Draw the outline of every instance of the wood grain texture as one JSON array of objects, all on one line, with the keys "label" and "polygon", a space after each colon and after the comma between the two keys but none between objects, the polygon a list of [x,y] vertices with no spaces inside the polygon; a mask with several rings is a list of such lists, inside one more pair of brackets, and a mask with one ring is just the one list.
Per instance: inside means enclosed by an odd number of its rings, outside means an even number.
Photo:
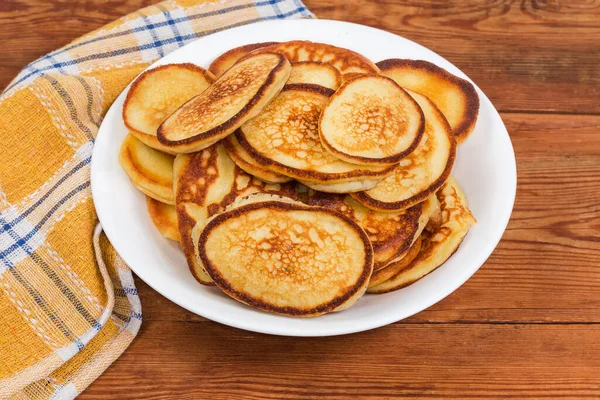
[{"label": "wood grain texture", "polygon": [[547,326],[543,325],[491,325],[485,324],[393,325],[373,331],[339,337],[319,338],[292,338],[268,336],[227,328],[212,322],[147,322],[138,339],[127,353],[82,395],[82,399],[110,398],[117,395],[121,399],[199,399],[345,399],[354,398],[373,399],[397,397],[430,398],[548,398],[552,397],[593,398],[600,396],[600,364],[596,361],[600,350],[600,325]]},{"label": "wood grain texture", "polygon": [[[142,300],[144,321],[139,336],[128,351],[80,397],[92,399],[121,398],[171,399],[346,398],[587,398],[600,398],[600,116],[600,0],[491,0],[485,1],[305,0],[305,4],[320,17],[363,23],[396,33],[434,49],[466,72],[486,92],[501,111],[515,148],[519,177],[515,209],[503,240],[488,261],[464,286],[433,307],[397,324],[355,335],[318,339],[273,337],[225,327],[188,312],[159,295],[140,280],[136,281]],[[25,64],[87,32],[154,1],[148,0],[0,0],[0,38],[5,56],[0,59],[0,87],[5,87]]]}]

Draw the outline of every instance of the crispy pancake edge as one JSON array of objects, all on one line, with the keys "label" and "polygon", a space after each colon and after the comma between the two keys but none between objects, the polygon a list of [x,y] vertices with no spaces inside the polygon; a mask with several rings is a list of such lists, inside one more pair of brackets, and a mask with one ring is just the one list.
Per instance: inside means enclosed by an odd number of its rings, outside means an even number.
[{"label": "crispy pancake edge", "polygon": [[480,105],[480,100],[474,86],[468,81],[454,75],[433,63],[422,60],[398,59],[387,59],[376,63],[382,72],[396,68],[412,68],[430,73],[450,82],[459,87],[467,100],[466,111],[461,122],[453,131],[459,144],[465,141],[474,128],[478,117]]},{"label": "crispy pancake edge", "polygon": [[[175,241],[180,242],[180,235],[177,220],[177,214],[175,210],[175,206],[160,202],[147,195],[146,198],[146,203],[149,215],[153,224],[162,236],[168,239]],[[164,211],[164,207],[173,207],[173,211],[175,214],[175,220],[173,224],[168,215],[168,211]]]},{"label": "crispy pancake edge", "polygon": [[[131,147],[134,141],[140,141],[144,147],[146,145],[134,136],[129,133],[121,144],[118,156],[120,166],[127,175],[133,186],[140,191],[150,197],[160,202],[171,205],[175,205],[175,196],[172,187],[168,188],[160,183],[155,181],[139,170],[135,162]],[[154,148],[153,151],[159,151]]]},{"label": "crispy pancake edge", "polygon": [[412,262],[418,255],[420,251],[422,241],[420,235],[407,251],[403,258],[388,265],[384,268],[373,272],[369,285],[370,288],[384,282],[410,266]]},{"label": "crispy pancake edge", "polygon": [[[349,49],[325,43],[309,41],[310,40],[290,40],[292,41],[283,42],[262,48],[254,50],[246,56],[243,57],[240,61],[245,57],[262,52],[267,52],[277,48],[277,46],[300,46],[306,43],[317,48],[325,49],[331,54],[335,54],[339,52],[346,54],[342,57],[337,57],[341,59],[348,58],[348,55],[352,55],[356,60],[360,60],[360,66],[351,66],[346,68],[356,69],[357,68],[362,69],[362,71],[353,71],[345,72],[338,69],[342,75],[342,80],[346,74],[361,73],[379,73],[380,71],[376,64],[366,57],[359,53]],[[290,62],[299,62],[294,60],[290,60]],[[315,60],[307,60],[310,61],[317,61]],[[335,56],[333,60],[335,61]]]},{"label": "crispy pancake edge", "polygon": [[[269,183],[284,183],[292,181],[294,179],[269,170],[259,164],[246,152],[246,155],[256,164],[253,164],[244,159],[242,155],[238,154],[239,151],[236,147],[233,141],[238,139],[233,135],[229,135],[221,141],[227,152],[230,157],[236,165],[247,173],[257,178]],[[245,151],[242,147],[241,151]]]},{"label": "crispy pancake edge", "polygon": [[[320,207],[312,207],[296,203],[277,201],[262,201],[244,205],[217,215],[210,220],[200,235],[198,247],[200,259],[206,271],[218,287],[232,297],[244,303],[261,309],[270,312],[292,316],[315,316],[333,311],[350,299],[366,285],[372,272],[373,254],[371,244],[365,232],[350,218],[340,213]],[[350,289],[346,290],[343,294],[315,308],[301,309],[294,307],[282,307],[269,304],[234,288],[229,283],[212,264],[208,258],[203,245],[214,228],[227,219],[234,218],[244,213],[263,208],[275,208],[281,210],[315,211],[329,213],[338,217],[358,232],[365,249],[365,258],[363,264],[363,270],[359,278]]]},{"label": "crispy pancake edge", "polygon": [[[330,64],[325,62],[313,61],[302,61],[298,62],[292,62],[292,73],[295,67],[311,66],[319,68],[325,68],[331,71],[335,76],[335,88],[326,87],[333,90],[338,90],[341,85],[342,85],[343,81],[342,75],[339,70]],[[303,83],[307,83],[309,82],[289,82],[289,79],[287,85]],[[308,83],[310,84],[317,84],[319,83]]]},{"label": "crispy pancake edge", "polygon": [[[260,48],[278,44],[278,42],[260,42],[258,43],[254,43],[248,44],[233,48],[220,55],[212,61],[208,69],[214,76],[218,78],[220,76],[244,56],[252,51]],[[229,68],[223,70],[223,64],[231,59],[236,58]]]}]

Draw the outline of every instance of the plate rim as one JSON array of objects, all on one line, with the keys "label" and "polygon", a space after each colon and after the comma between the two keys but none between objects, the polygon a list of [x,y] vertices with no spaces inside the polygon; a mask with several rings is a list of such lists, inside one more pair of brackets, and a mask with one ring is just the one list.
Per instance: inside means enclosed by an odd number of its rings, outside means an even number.
[{"label": "plate rim", "polygon": [[[428,53],[432,53],[441,59],[451,67],[453,73],[472,82],[475,87],[480,98],[480,103],[485,103],[492,111],[496,113],[506,137],[509,151],[510,165],[505,165],[505,174],[509,174],[509,185],[505,198],[508,202],[503,212],[498,218],[500,227],[494,239],[487,242],[487,246],[478,253],[476,260],[470,263],[476,266],[470,270],[454,285],[448,285],[441,291],[428,297],[428,301],[422,302],[418,310],[408,314],[391,310],[382,317],[367,324],[363,323],[344,329],[329,328],[324,332],[306,331],[299,329],[287,329],[272,325],[264,326],[240,323],[233,318],[222,317],[209,312],[205,313],[194,309],[185,302],[174,298],[164,289],[152,283],[144,275],[143,268],[138,268],[119,252],[113,239],[117,235],[103,221],[107,221],[106,213],[111,212],[103,207],[99,187],[99,180],[93,178],[101,173],[99,164],[94,162],[99,146],[94,146],[91,161],[91,183],[92,197],[99,220],[107,237],[117,252],[133,272],[154,290],[181,307],[195,314],[216,322],[239,329],[266,334],[285,336],[311,337],[335,336],[370,330],[403,320],[424,310],[439,302],[458,289],[479,270],[495,249],[503,236],[513,211],[516,194],[517,180],[516,158],[510,136],[500,115],[484,92],[465,74],[444,57],[422,45],[404,37],[391,32],[361,24],[343,21],[320,19],[296,19],[294,20],[280,20],[262,21],[227,29],[201,37],[157,60],[146,68],[140,74],[147,70],[166,63],[172,58],[187,47],[207,37],[238,30],[242,31],[250,26],[263,25],[316,24],[346,26],[352,26],[375,31],[379,34],[396,36]],[[119,100],[128,90],[131,84],[139,74],[122,90],[106,113],[110,112]],[[104,119],[96,137],[96,142],[100,136],[104,123]],[[327,37],[322,41],[327,44]]]}]

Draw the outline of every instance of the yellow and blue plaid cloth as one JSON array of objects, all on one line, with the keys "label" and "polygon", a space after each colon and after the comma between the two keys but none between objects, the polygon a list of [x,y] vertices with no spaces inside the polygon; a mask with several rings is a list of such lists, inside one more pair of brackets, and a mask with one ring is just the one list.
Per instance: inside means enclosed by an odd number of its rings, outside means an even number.
[{"label": "yellow and blue plaid cloth", "polygon": [[133,78],[157,59],[201,36],[227,28],[264,20],[284,18],[309,18],[314,17],[299,0],[238,0],[224,1],[168,0],[132,13],[57,50],[26,66],[0,96],[0,398],[29,399],[71,399],[78,395],[126,349],[138,332],[142,319],[140,300],[130,271],[112,247],[98,225],[90,190],[90,163],[95,136],[104,114],[118,95]]}]

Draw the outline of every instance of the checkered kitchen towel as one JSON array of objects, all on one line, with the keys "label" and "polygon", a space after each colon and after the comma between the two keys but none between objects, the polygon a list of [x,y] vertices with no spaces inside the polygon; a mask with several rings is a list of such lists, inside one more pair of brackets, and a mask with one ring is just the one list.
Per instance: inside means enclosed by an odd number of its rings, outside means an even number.
[{"label": "checkered kitchen towel", "polygon": [[314,17],[299,0],[237,0],[225,1],[169,0],[128,15],[57,50],[28,65],[0,95],[0,398],[31,399],[73,399],[107,368],[127,347],[135,336],[141,324],[141,304],[130,272],[98,227],[90,190],[90,162],[95,136],[105,111],[129,82],[152,62],[198,37],[231,27],[258,21],[282,18],[309,18]]}]

